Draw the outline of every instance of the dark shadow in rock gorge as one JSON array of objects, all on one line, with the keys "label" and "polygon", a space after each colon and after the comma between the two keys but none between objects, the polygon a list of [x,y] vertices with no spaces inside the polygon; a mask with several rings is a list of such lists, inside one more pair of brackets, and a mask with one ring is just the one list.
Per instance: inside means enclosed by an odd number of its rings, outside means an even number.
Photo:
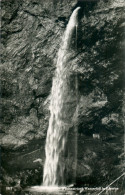
[{"label": "dark shadow in rock gorge", "polygon": [[85,15],[87,16],[89,13],[89,12],[93,10],[95,6],[98,2],[98,0],[93,0],[95,1],[91,0],[92,1],[88,0],[78,0],[76,4],[73,8],[73,10],[77,8],[77,7],[81,7],[81,10],[79,12],[79,18],[80,18]]}]

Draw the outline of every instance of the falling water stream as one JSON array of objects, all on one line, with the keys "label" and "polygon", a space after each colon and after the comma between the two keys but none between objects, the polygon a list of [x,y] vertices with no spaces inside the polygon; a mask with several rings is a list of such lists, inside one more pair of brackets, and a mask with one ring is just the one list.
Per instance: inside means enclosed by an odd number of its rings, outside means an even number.
[{"label": "falling water stream", "polygon": [[43,177],[43,185],[46,186],[54,186],[65,185],[65,162],[64,158],[66,149],[67,138],[68,134],[68,130],[71,122],[65,119],[68,118],[68,107],[67,105],[69,93],[70,93],[68,89],[69,87],[69,81],[68,83],[69,77],[68,56],[68,52],[70,47],[70,43],[73,35],[74,30],[76,30],[78,25],[78,11],[81,7],[77,7],[73,12],[71,16],[65,32],[64,35],[61,46],[58,52],[56,68],[55,76],[53,80],[51,95],[50,110],[50,114],[49,125],[47,133],[46,143],[45,150],[46,157],[45,161]]}]

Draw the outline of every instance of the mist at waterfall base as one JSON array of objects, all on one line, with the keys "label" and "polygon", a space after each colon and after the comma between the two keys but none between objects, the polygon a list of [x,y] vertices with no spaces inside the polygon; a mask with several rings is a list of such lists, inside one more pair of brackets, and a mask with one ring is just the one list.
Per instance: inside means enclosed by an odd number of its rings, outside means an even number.
[{"label": "mist at waterfall base", "polygon": [[[70,188],[66,188],[66,174],[67,166],[65,162],[65,158],[67,142],[68,132],[71,126],[72,118],[77,118],[76,114],[77,112],[77,107],[72,115],[68,117],[68,112],[70,108],[70,104],[68,104],[70,97],[70,101],[76,101],[77,106],[77,80],[78,79],[74,80],[75,86],[75,90],[71,90],[69,86],[70,66],[69,68],[70,62],[69,64],[70,54],[70,47],[74,31],[77,36],[78,16],[78,12],[81,7],[77,7],[73,12],[71,16],[63,37],[61,45],[57,55],[57,59],[55,76],[53,79],[52,90],[51,90],[50,113],[49,126],[48,128],[46,141],[45,152],[46,156],[43,175],[43,183],[41,186],[37,186],[30,188],[31,193],[36,194],[41,192],[47,194],[51,193],[56,194],[75,194],[77,193]],[[77,166],[77,135],[76,135],[77,127],[75,127],[75,131],[74,136],[76,136],[75,140],[74,150],[75,150],[74,154],[74,158],[75,170]],[[76,173],[72,173],[73,181],[75,180]]]}]

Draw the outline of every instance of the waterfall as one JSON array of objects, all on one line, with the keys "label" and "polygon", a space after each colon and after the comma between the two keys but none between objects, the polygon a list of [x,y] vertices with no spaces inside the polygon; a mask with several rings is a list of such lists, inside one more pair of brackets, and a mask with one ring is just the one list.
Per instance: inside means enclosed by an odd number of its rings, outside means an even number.
[{"label": "waterfall", "polygon": [[78,11],[81,7],[77,7],[73,12],[71,16],[65,32],[62,41],[62,43],[58,52],[56,68],[55,76],[53,80],[51,95],[50,110],[50,114],[49,125],[47,133],[46,143],[45,150],[46,157],[45,161],[43,177],[43,185],[46,186],[53,186],[64,185],[65,183],[65,162],[64,158],[66,149],[66,145],[68,133],[68,130],[70,126],[71,121],[68,120],[68,116],[69,112],[68,108],[68,99],[70,91],[68,90],[69,88],[69,82],[68,78],[70,73],[68,65],[68,52],[70,48],[70,44],[73,34],[74,30],[76,30],[76,26],[78,25]]}]

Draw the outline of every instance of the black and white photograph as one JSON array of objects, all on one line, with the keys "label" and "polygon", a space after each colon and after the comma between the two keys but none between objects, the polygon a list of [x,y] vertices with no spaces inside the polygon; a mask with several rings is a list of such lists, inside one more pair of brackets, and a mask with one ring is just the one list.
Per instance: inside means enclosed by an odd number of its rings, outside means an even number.
[{"label": "black and white photograph", "polygon": [[1,25],[0,46],[1,54],[0,77],[0,189],[0,195],[125,195],[125,0],[0,0],[1,16]]}]

